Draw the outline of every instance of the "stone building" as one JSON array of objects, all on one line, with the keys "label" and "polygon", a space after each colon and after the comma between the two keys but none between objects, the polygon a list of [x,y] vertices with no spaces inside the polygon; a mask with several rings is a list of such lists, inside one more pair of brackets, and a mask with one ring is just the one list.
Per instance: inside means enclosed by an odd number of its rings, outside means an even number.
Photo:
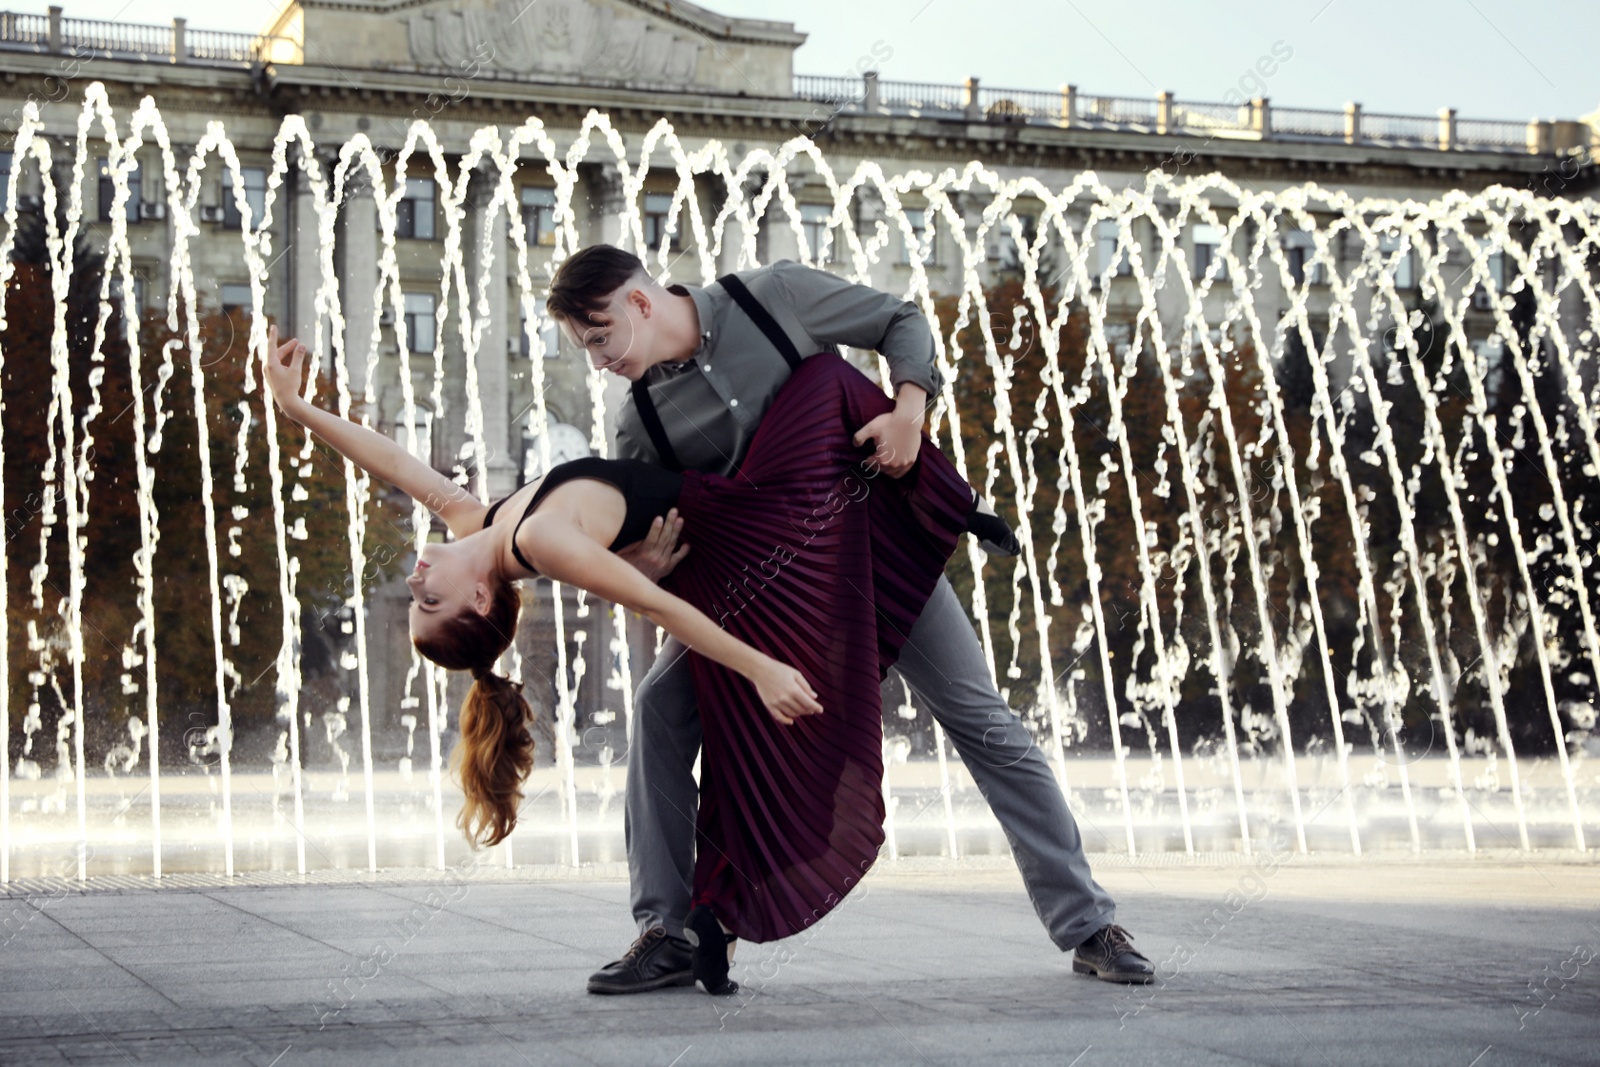
[{"label": "stone building", "polygon": [[[200,172],[190,256],[201,299],[219,308],[253,306],[240,240],[244,216],[258,223],[272,190],[271,259],[265,269],[263,310],[305,336],[314,336],[324,275],[314,188],[291,151],[286,172],[272,158],[274,136],[296,115],[316,142],[321,178],[334,175],[339,145],[364,134],[382,161],[387,193],[396,191],[396,160],[414,118],[427,118],[452,169],[484,126],[509,133],[536,115],[563,159],[593,108],[604,112],[635,165],[647,134],[663,116],[688,154],[719,141],[734,161],[809,134],[841,181],[871,163],[888,175],[941,172],[978,159],[1005,179],[1032,177],[1058,191],[1088,169],[1113,190],[1142,187],[1149,172],[1219,174],[1243,190],[1287,189],[1312,181],[1354,196],[1433,198],[1447,191],[1501,185],[1574,195],[1592,189],[1591,126],[1578,122],[1506,122],[1365,113],[1357,104],[1324,111],[1282,107],[1265,98],[1214,103],[1087,96],[1068,84],[1052,90],[1002,90],[979,84],[917,85],[880,81],[877,75],[797,76],[794,55],[806,36],[789,23],[727,17],[680,0],[290,0],[260,35],[77,20],[52,7],[48,15],[0,15],[0,101],[14,133],[29,102],[37,102],[58,163],[51,180],[64,189],[86,86],[100,82],[123,129],[147,94],[155,99],[180,168],[219,120],[237,154],[244,213],[229,170],[214,159]],[[334,269],[352,391],[372,390],[378,427],[396,433],[403,418],[400,334],[425,413],[436,348],[443,349],[443,411],[427,423],[435,467],[484,461],[490,494],[503,495],[538,465],[540,442],[528,426],[536,378],[543,377],[553,456],[563,458],[605,438],[604,413],[621,397],[615,382],[599,388],[539,314],[539,287],[560,244],[630,240],[633,211],[652,260],[679,281],[704,279],[670,154],[658,143],[643,187],[632,189],[596,134],[569,195],[529,149],[511,179],[509,212],[494,207],[498,172],[479,167],[462,193],[463,278],[477,306],[469,321],[486,454],[476,455],[465,427],[467,344],[441,269],[454,213],[424,154],[412,155],[392,222],[395,300],[374,297],[388,258],[373,185],[353,175],[337,208]],[[954,233],[913,182],[900,203],[918,248],[910,248],[897,218],[881,254],[860,273],[843,231],[867,235],[886,214],[884,197],[860,194],[837,216],[828,183],[803,155],[784,174],[797,218],[773,195],[755,233],[755,259],[812,258],[892,292],[959,292],[964,274]],[[125,216],[142,307],[162,307],[174,281],[169,255],[178,231],[158,152],[147,136]],[[401,627],[376,625],[372,663],[374,716],[395,716],[406,654]],[[1118,236],[1155,252],[1152,225],[1099,221],[1090,235],[1094,272],[1126,260]],[[1310,234],[1284,236],[1284,255],[1313,307],[1327,304]],[[1218,255],[1228,212],[1225,195],[1219,224],[1188,226],[1179,240],[1198,277]],[[990,229],[975,267],[985,283],[1020,268],[1019,250],[1004,233]],[[115,191],[98,157],[86,169],[85,203],[95,223],[109,222]],[[41,175],[0,154],[20,212],[39,209]],[[705,227],[732,192],[721,178],[700,173],[691,182]],[[947,198],[969,233],[981,226],[991,197],[970,189]],[[605,662],[586,669],[580,703],[616,706]],[[1140,305],[1133,280],[1112,270],[1111,312]],[[741,264],[741,232],[728,223],[714,274]],[[1038,204],[1024,196],[1012,207],[1025,237],[1038,231]],[[405,592],[384,589],[371,610],[399,620]],[[1361,251],[1340,239],[1327,251],[1336,268]],[[649,654],[648,640],[634,635],[633,677]],[[608,649],[609,624],[597,623],[588,650]],[[772,175],[756,173],[741,193],[757,196]],[[1397,266],[1396,286],[1415,291],[1415,272]],[[547,601],[530,641],[551,634]],[[518,234],[527,252],[528,280],[517,273]],[[1081,230],[1091,215],[1078,203],[1068,212]],[[1244,254],[1253,230],[1234,235],[1234,253]],[[335,324],[322,320],[324,352]]]}]

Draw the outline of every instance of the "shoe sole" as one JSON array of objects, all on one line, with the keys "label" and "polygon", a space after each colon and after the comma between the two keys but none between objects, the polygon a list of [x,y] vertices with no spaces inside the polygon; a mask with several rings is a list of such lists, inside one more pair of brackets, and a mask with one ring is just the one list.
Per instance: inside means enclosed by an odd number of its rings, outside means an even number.
[{"label": "shoe sole", "polygon": [[621,995],[645,992],[671,986],[677,987],[693,985],[696,981],[691,970],[669,974],[646,982],[629,985],[608,985],[590,981],[587,987],[588,993],[606,995]]},{"label": "shoe sole", "polygon": [[1104,972],[1092,964],[1075,959],[1072,964],[1072,969],[1075,973],[1088,975],[1104,981],[1122,984],[1151,984],[1154,980],[1154,974]]}]

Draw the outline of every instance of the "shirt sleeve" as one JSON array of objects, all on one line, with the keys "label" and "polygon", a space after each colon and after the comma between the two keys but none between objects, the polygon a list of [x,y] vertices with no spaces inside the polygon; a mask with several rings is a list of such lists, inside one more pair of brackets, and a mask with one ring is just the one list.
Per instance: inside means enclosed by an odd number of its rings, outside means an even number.
[{"label": "shirt sleeve", "polygon": [[922,310],[914,303],[791,260],[780,260],[773,264],[771,276],[780,285],[799,324],[820,344],[842,345],[881,353],[890,365],[891,386],[897,390],[901,382],[912,382],[934,398],[942,387],[942,378],[936,365],[932,331]]}]

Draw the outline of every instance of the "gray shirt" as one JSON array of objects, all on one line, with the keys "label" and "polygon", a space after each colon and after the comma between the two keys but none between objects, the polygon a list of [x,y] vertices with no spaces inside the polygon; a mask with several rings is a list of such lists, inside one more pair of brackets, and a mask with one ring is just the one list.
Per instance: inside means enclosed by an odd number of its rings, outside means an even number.
[{"label": "gray shirt", "polygon": [[[700,343],[689,360],[653,365],[644,375],[667,436],[680,463],[686,468],[731,476],[742,461],[760,422],[791,370],[781,354],[719,284],[707,288],[674,284],[668,290],[693,299],[701,330]],[[825,351],[837,352],[840,345],[880,352],[889,363],[892,387],[909,381],[935,396],[943,382],[935,363],[933,335],[925,317],[916,304],[787,259],[736,274],[794,343],[802,358]],[[617,416],[617,456],[661,464],[630,393],[624,400]]]}]

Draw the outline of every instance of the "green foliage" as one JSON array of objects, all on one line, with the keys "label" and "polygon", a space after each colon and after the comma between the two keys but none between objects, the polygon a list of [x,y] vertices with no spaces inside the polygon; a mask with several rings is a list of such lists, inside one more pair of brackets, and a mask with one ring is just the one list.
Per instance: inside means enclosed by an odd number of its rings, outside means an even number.
[{"label": "green foliage", "polygon": [[[31,757],[50,768],[54,727],[73,694],[65,621],[69,583],[65,500],[46,507],[50,492],[64,489],[61,423],[52,410],[54,305],[50,269],[36,222],[17,237],[16,269],[6,299],[3,427],[13,761],[22,752],[22,718],[30,701],[39,701],[42,721]],[[127,718],[144,716],[145,665],[125,662],[124,648],[144,653],[135,558],[141,547],[132,376],[121,301],[115,299],[98,348],[94,345],[104,258],[80,244],[66,302],[67,352],[75,440],[81,450],[85,427],[92,436],[82,599],[83,681],[87,757],[94,765],[112,745],[128,741]],[[247,317],[201,310],[200,359],[212,478],[218,583],[236,575],[248,589],[236,606],[223,584],[219,623],[228,669],[222,683],[238,735],[270,728],[279,707],[276,661],[285,634],[263,402],[269,402],[247,351]],[[163,315],[147,314],[137,330],[147,443],[164,413],[159,451],[148,451],[160,536],[153,559],[154,623],[163,760],[184,759],[218,717],[218,674],[193,379],[183,333],[169,331]],[[342,643],[338,612],[352,589],[345,479],[341,460],[322,447],[306,450],[303,430],[278,421],[286,526],[303,520],[306,538],[287,542],[288,555],[299,560],[295,582],[304,630],[299,651],[309,705],[325,704],[344,688],[333,662]],[[376,492],[367,508],[370,563],[364,576],[369,587],[392,576],[403,556],[408,514]],[[41,562],[40,536],[51,517],[40,599],[33,598],[29,571]],[[242,420],[250,421],[242,466],[238,462],[238,437]],[[163,349],[172,344],[171,379],[162,384]],[[41,671],[59,687],[30,685],[29,673]],[[95,387],[101,408],[84,422]],[[308,499],[288,499],[297,481]],[[43,647],[29,648],[30,623]],[[293,467],[304,454],[303,478]]]},{"label": "green foliage", "polygon": [[[1295,745],[1331,740],[1331,705],[1312,618],[1305,552],[1312,558],[1337,701],[1349,740],[1371,741],[1376,704],[1349,687],[1380,672],[1370,620],[1380,626],[1384,656],[1402,665],[1410,680],[1401,713],[1409,734],[1426,739],[1438,710],[1419,608],[1434,619],[1458,736],[1469,726],[1481,737],[1495,733],[1465,571],[1447,566],[1463,554],[1425,414],[1424,390],[1437,401],[1448,461],[1458,467],[1466,540],[1492,637],[1527,615],[1507,514],[1484,443],[1487,426],[1510,457],[1507,488],[1537,592],[1552,613],[1562,650],[1581,649],[1581,622],[1557,552],[1535,548],[1540,535],[1561,537],[1550,516],[1552,492],[1509,356],[1488,397],[1490,419],[1475,420],[1462,353],[1450,351],[1438,308],[1424,305],[1413,318],[1424,384],[1390,345],[1370,358],[1402,479],[1396,484],[1380,442],[1372,393],[1347,352],[1327,364],[1352,495],[1347,498],[1331,463],[1328,425],[1313,418],[1312,354],[1291,333],[1280,360],[1263,362],[1249,343],[1223,335],[1218,382],[1197,345],[1187,353],[1166,334],[1182,434],[1201,493],[1192,502],[1180,470],[1180,451],[1149,320],[1123,324],[1133,352],[1111,357],[1144,531],[1138,529],[1104,365],[1090,350],[1087,309],[1074,305],[1056,332],[1059,366],[1084,497],[1104,514],[1092,527],[1100,598],[1120,715],[1133,707],[1127,676],[1156,677],[1155,644],[1141,610],[1141,593],[1150,580],[1168,647],[1180,637],[1190,661],[1174,710],[1184,748],[1222,736],[1221,706],[1211,669],[1214,643],[1201,585],[1209,578],[1222,645],[1240,650],[1227,664],[1235,724],[1248,705],[1254,727],[1240,730],[1241,744],[1276,744],[1272,690],[1258,649],[1263,625],[1255,577],[1261,574],[1268,625],[1280,653],[1308,641],[1285,693]],[[1049,656],[1059,692],[1080,671],[1074,692],[1086,734],[1068,740],[1101,749],[1110,745],[1098,646],[1084,627],[1091,591],[1076,501],[1061,456],[1068,415],[1052,384],[1052,367],[1020,283],[1007,279],[984,293],[997,360],[988,357],[981,322],[962,319],[957,297],[936,302],[940,330],[957,352],[956,410],[969,476],[980,487],[996,468],[990,491],[1001,513],[1017,526],[1020,491],[1004,449],[1001,392],[1009,403],[1025,480],[1037,480],[1029,513],[1034,554],[1047,579],[1040,596],[1050,621]],[[986,623],[1013,706],[1048,726],[1033,584],[1021,565],[998,559],[985,566]],[[1513,638],[1507,701],[1519,750],[1548,751],[1553,739],[1530,633]],[[1546,358],[1533,399],[1552,426],[1576,423]],[[1556,462],[1569,501],[1595,498],[1597,486],[1575,449]],[[1123,737],[1130,742],[1167,745],[1159,700],[1147,700],[1143,717],[1125,721]],[[1427,598],[1419,604],[1401,524],[1400,500],[1409,500]],[[1585,675],[1558,672],[1557,699],[1594,699]],[[1370,558],[1377,611],[1364,611],[1356,545]],[[950,571],[962,600],[970,605],[975,581],[962,552]],[[1512,314],[1524,344],[1539,348],[1528,307]],[[1225,399],[1240,458],[1237,470],[1223,433],[1219,399]],[[1303,550],[1288,489],[1291,474],[1308,534]],[[1242,503],[1256,526],[1257,562],[1248,554]],[[1276,383],[1282,408],[1281,431],[1268,396],[1266,374]],[[1136,551],[1141,535],[1149,549],[1149,580]],[[1022,607],[1015,634],[1009,620],[1019,596]],[[1057,295],[1046,290],[1044,305],[1053,316]],[[1052,521],[1064,493],[1064,522]]]}]

